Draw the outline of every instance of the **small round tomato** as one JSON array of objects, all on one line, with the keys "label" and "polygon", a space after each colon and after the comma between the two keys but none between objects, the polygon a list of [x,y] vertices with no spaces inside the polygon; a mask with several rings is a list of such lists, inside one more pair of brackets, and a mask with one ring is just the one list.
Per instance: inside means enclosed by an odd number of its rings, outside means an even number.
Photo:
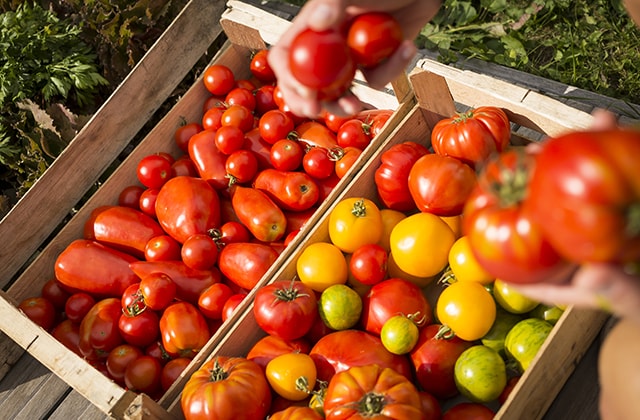
[{"label": "small round tomato", "polygon": [[235,221],[230,221],[223,223],[219,230],[219,236],[215,238],[223,245],[239,242],[249,242],[251,235],[249,231],[242,223]]},{"label": "small round tomato", "polygon": [[278,109],[278,105],[276,103],[274,99],[274,94],[275,86],[268,84],[270,85],[264,85],[255,90],[254,94],[256,98],[256,115],[262,115],[272,109]]},{"label": "small round tomato", "polygon": [[251,110],[242,105],[231,105],[222,113],[221,120],[221,126],[234,126],[240,128],[245,133],[252,129],[254,125],[254,117]]},{"label": "small round tomato", "polygon": [[129,344],[121,344],[110,351],[107,356],[106,367],[109,377],[119,384],[124,386],[124,379],[126,368],[130,363],[143,355],[142,351],[139,347]]},{"label": "small round tomato", "polygon": [[190,123],[185,123],[181,125],[175,130],[174,135],[174,140],[179,149],[186,153],[188,150],[188,143],[190,138],[195,134],[203,130],[202,125],[198,122],[192,122]]},{"label": "small round tomato", "polygon": [[276,81],[276,76],[268,62],[267,58],[268,54],[268,49],[261,49],[256,52],[253,56],[250,62],[250,71],[253,76],[257,79],[264,83],[272,83]]},{"label": "small round tomato", "polygon": [[204,131],[216,132],[222,125],[221,121],[223,112],[225,111],[225,108],[217,107],[213,107],[205,111],[202,118],[201,123]]},{"label": "small round tomato", "polygon": [[297,141],[289,139],[282,139],[275,142],[270,149],[270,160],[274,168],[283,171],[293,171],[298,169],[302,164],[304,153],[302,146]]},{"label": "small round tomato", "polygon": [[483,284],[490,284],[495,279],[478,263],[472,250],[467,236],[462,236],[455,241],[450,250],[448,257],[449,267],[456,281],[474,281]]},{"label": "small round tomato", "polygon": [[318,306],[318,310],[321,318],[326,325],[333,330],[345,330],[354,327],[359,321],[363,309],[363,305],[361,297],[355,290],[348,286],[343,284],[335,284],[326,288],[321,294]]},{"label": "small round tomato", "polygon": [[25,298],[19,303],[18,308],[20,310],[32,321],[44,329],[49,330],[54,326],[56,318],[56,313],[55,306],[47,299],[41,296]]},{"label": "small round tomato", "polygon": [[181,257],[181,246],[174,238],[168,235],[159,235],[150,239],[145,246],[145,259],[148,261],[162,261],[179,260]]},{"label": "small round tomato", "polygon": [[227,66],[219,64],[215,64],[206,68],[203,75],[203,81],[206,88],[212,95],[225,96],[235,85],[235,77],[232,70]]},{"label": "small round tomato", "polygon": [[258,161],[254,152],[246,149],[241,149],[235,151],[228,156],[225,165],[227,175],[230,179],[231,186],[235,183],[245,184],[254,179],[258,171]]},{"label": "small round tomato", "polygon": [[483,404],[470,402],[462,402],[456,404],[447,410],[442,416],[442,420],[491,420],[495,417],[495,413],[490,408]]},{"label": "small round tomato", "polygon": [[67,318],[76,323],[80,323],[84,317],[86,315],[96,302],[95,298],[91,295],[87,293],[83,292],[77,292],[70,296],[67,300],[65,306],[65,314]]},{"label": "small round tomato", "polygon": [[75,323],[68,319],[65,319],[54,327],[51,332],[52,336],[70,350],[82,357],[82,355],[79,349],[79,325]]},{"label": "small round tomato", "polygon": [[329,216],[329,224],[328,229],[331,242],[344,252],[352,253],[361,246],[367,244],[374,244],[378,242],[382,235],[382,221],[379,208],[374,202],[366,198],[354,197],[343,199],[334,207]]},{"label": "small round tomato", "polygon": [[157,340],[160,334],[159,323],[159,317],[157,313],[150,309],[146,310],[133,316],[123,313],[120,317],[118,324],[120,334],[127,343],[143,348],[151,344]]},{"label": "small round tomato", "polygon": [[507,382],[506,367],[505,363],[501,356],[494,350],[488,347],[481,345],[475,345],[464,351],[457,360],[455,366],[454,377],[458,388],[461,394],[474,402],[485,403],[496,400],[505,388]]},{"label": "small round tomato", "polygon": [[296,267],[298,278],[316,292],[321,292],[330,286],[336,284],[345,284],[348,277],[348,268],[345,256],[339,248],[331,243],[319,241],[308,245],[300,254],[296,262]]},{"label": "small round tomato", "polygon": [[223,283],[214,283],[201,292],[198,299],[198,306],[200,310],[207,318],[216,320],[222,318],[224,307],[226,302],[233,294],[231,287]]},{"label": "small round tomato", "polygon": [[127,388],[133,392],[144,393],[149,395],[153,395],[161,389],[161,379],[162,367],[159,361],[154,357],[146,355],[142,355],[129,363],[126,368],[124,376],[124,382]]},{"label": "small round tomato", "polygon": [[166,392],[171,386],[181,375],[187,367],[191,361],[191,359],[183,357],[178,357],[167,362],[163,367],[161,373],[161,387],[163,392]]},{"label": "small round tomato", "polygon": [[218,257],[218,247],[214,239],[209,235],[205,233],[200,234],[195,234],[188,237],[183,244],[181,250],[181,260],[190,268],[198,270],[207,270],[214,266]]},{"label": "small round tomato", "polygon": [[173,171],[176,176],[190,176],[195,177],[200,176],[194,162],[190,158],[188,155],[183,156],[183,157],[176,159],[172,166]]},{"label": "small round tomato", "polygon": [[225,102],[228,106],[235,105],[241,105],[252,111],[256,108],[256,101],[251,89],[244,87],[237,86],[230,91],[225,97]]},{"label": "small round tomato", "polygon": [[[409,216],[399,221],[392,230],[390,236],[390,245],[392,258],[401,270],[411,275],[421,278],[429,278],[441,272],[447,265],[449,252],[455,240],[455,235],[446,223],[439,217],[430,213],[420,212]],[[426,254],[430,258],[425,258]]]},{"label": "small round tomato", "polygon": [[268,111],[261,116],[258,122],[259,131],[262,138],[268,143],[272,145],[279,140],[287,138],[290,133],[294,130],[294,122],[286,113],[278,109]]},{"label": "small round tomato", "polygon": [[335,172],[339,179],[344,178],[347,173],[353,166],[362,154],[362,150],[359,148],[350,146],[343,149],[338,153],[335,159]]},{"label": "small round tomato", "polygon": [[381,245],[371,243],[363,245],[354,250],[349,261],[349,270],[352,276],[358,281],[366,285],[374,285],[385,279],[387,275],[387,267],[388,253]]},{"label": "small round tomato", "polygon": [[143,298],[139,290],[140,282],[132,284],[126,288],[121,297],[122,312],[132,316],[142,312],[146,309],[146,306]]},{"label": "small round tomato", "polygon": [[514,325],[508,333],[505,339],[505,349],[508,357],[516,361],[521,372],[525,372],[533,361],[549,335],[553,329],[553,325],[546,321],[536,318],[527,318]]},{"label": "small round tomato", "polygon": [[330,157],[326,149],[319,147],[312,147],[303,155],[302,164],[303,168],[306,173],[316,179],[322,180],[328,178],[335,173],[335,164]]},{"label": "small round tomato", "polygon": [[140,197],[139,207],[142,212],[153,218],[157,218],[155,207],[155,204],[160,190],[156,188],[146,188],[142,193]]},{"label": "small round tomato", "polygon": [[493,285],[493,295],[498,305],[507,311],[516,314],[524,314],[533,310],[541,302],[539,302],[528,297],[519,292],[510,284],[498,279],[496,279]]},{"label": "small round tomato", "polygon": [[265,373],[268,381],[272,389],[279,395],[291,401],[300,401],[308,397],[310,392],[315,386],[317,373],[315,364],[313,360],[308,354],[293,352],[277,356],[267,363]]},{"label": "small round tomato", "polygon": [[370,128],[368,124],[356,118],[343,122],[336,135],[336,138],[338,145],[344,148],[349,147],[354,147],[363,150],[368,146],[372,139]]},{"label": "small round tomato", "polygon": [[172,165],[173,161],[170,161],[160,154],[152,154],[144,157],[139,161],[137,168],[137,176],[139,181],[148,188],[160,188],[169,179],[173,176]]},{"label": "small round tomato", "polygon": [[41,289],[41,296],[49,301],[53,304],[56,309],[64,309],[66,301],[71,294],[66,290],[61,287],[60,282],[56,278],[52,278],[43,285]]},{"label": "small round tomato", "polygon": [[132,185],[124,188],[120,193],[118,199],[118,205],[126,207],[130,207],[135,209],[139,209],[140,197],[145,189],[138,185]]},{"label": "small round tomato", "polygon": [[165,309],[175,299],[177,291],[177,286],[169,276],[161,272],[153,272],[141,278],[139,286],[139,292],[142,296],[145,306],[153,310],[160,311]]},{"label": "small round tomato", "polygon": [[365,68],[371,68],[378,65],[392,55],[401,43],[404,38],[401,26],[393,16],[384,12],[367,12],[356,16],[349,24],[347,35],[347,43],[358,64]]},{"label": "small round tomato", "polygon": [[395,315],[387,320],[383,325],[380,334],[381,340],[386,349],[392,353],[400,355],[409,353],[414,348],[418,341],[419,335],[419,329],[415,322],[410,317],[403,315]]},{"label": "small round tomato", "polygon": [[235,312],[235,311],[242,302],[247,295],[246,293],[236,293],[229,297],[225,303],[223,307],[222,316],[222,321],[225,321],[231,317]]},{"label": "small round tomato", "polygon": [[234,152],[242,149],[245,141],[245,136],[243,131],[238,126],[222,126],[215,131],[214,141],[219,151],[224,154],[229,155]]},{"label": "small round tomato", "polygon": [[475,282],[455,282],[444,289],[438,298],[436,304],[436,313],[440,322],[449,327],[456,335],[464,340],[471,341],[481,339],[491,328],[496,318],[496,305],[494,299],[484,286]]}]

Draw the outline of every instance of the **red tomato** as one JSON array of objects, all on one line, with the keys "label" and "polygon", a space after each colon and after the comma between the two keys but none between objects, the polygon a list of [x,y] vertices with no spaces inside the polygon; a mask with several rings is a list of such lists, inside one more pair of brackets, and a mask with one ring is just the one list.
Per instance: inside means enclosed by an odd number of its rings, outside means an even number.
[{"label": "red tomato", "polygon": [[222,124],[222,115],[226,108],[218,106],[219,107],[213,107],[206,110],[203,115],[201,122],[202,128],[203,126],[203,131],[209,131],[214,132],[221,128]]},{"label": "red tomato", "polygon": [[440,403],[436,397],[429,393],[425,391],[419,391],[424,419],[425,420],[440,420],[442,415],[442,411]]},{"label": "red tomato", "polygon": [[23,299],[19,304],[18,309],[20,310],[32,321],[44,329],[49,330],[54,326],[56,319],[56,309],[52,302],[40,296]]},{"label": "red tomato", "polygon": [[133,392],[144,393],[153,397],[161,388],[161,377],[162,367],[159,361],[154,357],[146,355],[142,355],[129,363],[125,371],[124,382],[127,388]]},{"label": "red tomato", "polygon": [[179,242],[184,243],[192,234],[205,233],[210,229],[218,227],[221,221],[220,210],[220,200],[217,192],[205,180],[191,177],[176,177],[167,182],[160,191],[156,203],[156,210],[158,221],[167,234],[171,236]]},{"label": "red tomato", "polygon": [[367,244],[359,247],[353,252],[349,261],[349,269],[352,276],[358,281],[366,285],[374,285],[385,279],[387,274],[387,267],[388,253],[383,247],[377,244]]},{"label": "red tomato", "polygon": [[51,302],[57,310],[64,310],[64,307],[68,298],[71,294],[69,292],[62,288],[61,284],[54,278],[49,280],[42,286],[41,291],[41,296]]},{"label": "red tomato", "polygon": [[448,409],[443,415],[442,420],[490,420],[494,418],[495,414],[491,409],[484,405],[479,403],[465,402],[461,402]]},{"label": "red tomato", "polygon": [[344,148],[341,152],[337,154],[335,162],[335,172],[338,178],[342,179],[356,162],[362,153],[362,151],[360,148],[354,147],[349,146]]},{"label": "red tomato", "polygon": [[322,123],[313,120],[311,121],[306,121],[296,125],[295,132],[291,135],[299,141],[309,146],[324,148],[326,150],[332,150],[339,146],[336,137],[335,133]]},{"label": "red tomato", "polygon": [[213,267],[217,260],[218,254],[218,247],[214,239],[209,234],[204,233],[200,234],[194,234],[187,239],[182,246],[181,251],[181,260],[190,268],[198,270],[207,270]]},{"label": "red tomato", "polygon": [[222,318],[225,303],[233,294],[233,290],[227,285],[223,283],[215,283],[203,291],[200,295],[198,301],[198,307],[206,318],[217,320]]},{"label": "red tomato", "polygon": [[133,316],[123,313],[120,317],[118,323],[120,334],[124,340],[128,343],[138,347],[143,348],[151,344],[157,340],[159,336],[159,318],[157,313],[150,309],[147,309]]},{"label": "red tomato", "polygon": [[305,29],[297,34],[291,43],[289,53],[289,64],[292,74],[301,84],[318,91],[318,99],[325,100],[333,100],[343,95],[348,88],[355,74],[356,66],[351,53],[342,34],[337,30],[327,30],[320,32],[309,29]]},{"label": "red tomato", "polygon": [[326,149],[319,147],[311,147],[304,155],[302,161],[303,168],[305,172],[314,178],[319,180],[326,179],[335,173],[335,165]]},{"label": "red tomato", "polygon": [[247,150],[251,150],[255,154],[258,161],[259,170],[272,167],[271,159],[271,145],[262,139],[259,133],[259,127],[255,127],[245,134],[245,138],[243,148]]},{"label": "red tomato", "polygon": [[121,299],[122,312],[133,316],[140,313],[146,309],[146,305],[142,296],[139,288],[140,282],[133,284],[126,289],[122,295]]},{"label": "red tomato", "polygon": [[231,69],[225,65],[215,64],[206,68],[203,75],[203,81],[206,88],[211,94],[221,96],[226,95],[235,85],[235,77]]},{"label": "red tomato", "polygon": [[199,175],[197,168],[193,162],[187,155],[183,157],[178,159],[173,163],[172,168],[175,176],[187,176],[198,177]]},{"label": "red tomato", "polygon": [[216,239],[222,246],[227,245],[231,243],[238,242],[250,242],[251,234],[247,228],[241,223],[237,221],[229,221],[222,224],[222,225],[218,230],[219,233]]},{"label": "red tomato", "polygon": [[525,203],[531,168],[534,163],[534,157],[523,152],[512,149],[487,162],[479,175],[477,185],[466,203],[463,214],[463,232],[468,236],[471,249],[478,263],[492,276],[512,283],[533,283],[547,280],[568,267],[551,245],[548,237],[544,235],[542,225],[535,222]]},{"label": "red tomato", "polygon": [[239,128],[245,133],[252,129],[254,125],[254,117],[251,110],[242,105],[230,105],[223,113],[221,117],[221,126],[234,126]]},{"label": "red tomato", "polygon": [[180,357],[171,360],[164,365],[161,372],[161,387],[163,392],[166,392],[170,387],[181,375],[187,367],[192,360],[188,358]]},{"label": "red tomato", "polygon": [[245,141],[245,134],[238,126],[222,126],[215,131],[214,141],[219,151],[226,155],[230,155],[234,152],[242,149]]},{"label": "red tomato", "polygon": [[137,176],[139,181],[148,188],[159,188],[169,179],[173,176],[172,167],[173,162],[158,154],[152,154],[141,159],[137,167]]},{"label": "red tomato", "polygon": [[133,361],[144,354],[139,347],[129,344],[121,344],[109,352],[106,362],[106,368],[110,378],[120,385],[124,387],[124,377],[127,366]]},{"label": "red tomato", "polygon": [[210,183],[212,187],[218,190],[224,189],[228,187],[228,180],[226,177],[226,171],[225,164],[227,156],[219,150],[215,143],[216,131],[208,130],[204,130],[191,137],[189,144],[189,156],[195,165],[200,177]]},{"label": "red tomato", "polygon": [[152,310],[159,311],[163,310],[175,299],[177,292],[177,288],[175,282],[167,274],[160,272],[152,272],[141,279],[139,286],[139,291],[144,301],[145,306]]},{"label": "red tomato", "polygon": [[140,197],[145,189],[138,185],[132,185],[124,188],[120,193],[118,199],[118,205],[125,207],[130,207],[137,210],[139,209]]},{"label": "red tomato", "polygon": [[232,192],[232,203],[233,209],[239,221],[244,224],[256,239],[266,243],[276,241],[282,238],[285,233],[287,222],[286,217],[279,206],[272,200],[266,192],[257,188],[234,185]]},{"label": "red tomato", "polygon": [[376,66],[392,55],[401,43],[404,38],[401,27],[397,20],[390,14],[383,12],[367,12],[356,16],[349,24],[347,35],[347,43],[357,63],[364,68],[371,68]]},{"label": "red tomato", "polygon": [[274,93],[275,87],[272,85],[264,85],[253,91],[256,99],[256,115],[262,115],[268,111],[274,109],[278,109],[278,106],[274,100]]},{"label": "red tomato", "polygon": [[297,141],[289,139],[282,139],[275,142],[270,149],[270,161],[275,169],[283,171],[293,171],[300,168],[304,154],[304,150]]},{"label": "red tomato", "polygon": [[256,106],[256,101],[251,89],[244,87],[236,87],[227,94],[225,98],[225,102],[228,106],[235,105],[241,105],[253,112]]},{"label": "red tomato", "polygon": [[258,161],[255,154],[252,151],[244,149],[235,151],[229,155],[226,161],[225,166],[229,180],[229,184],[232,185],[236,183],[246,184],[252,181],[258,171]]},{"label": "red tomato", "polygon": [[272,397],[269,385],[262,369],[256,363],[241,357],[226,357],[218,356],[209,360],[193,373],[185,385],[181,395],[181,408],[186,420],[204,420],[214,418],[241,419],[260,419],[265,418],[269,410]]},{"label": "red tomato", "polygon": [[356,118],[343,122],[338,131],[336,136],[338,145],[344,148],[349,147],[354,147],[363,150],[368,146],[372,138],[370,131],[370,126]]},{"label": "red tomato", "polygon": [[258,125],[260,134],[265,141],[272,145],[278,141],[287,138],[290,133],[294,130],[294,122],[288,115],[279,109],[275,109],[266,112],[260,117]]},{"label": "red tomato", "polygon": [[169,235],[163,234],[151,238],[145,246],[145,259],[148,261],[158,261],[179,260],[181,257],[181,247],[179,243]]},{"label": "red tomato", "polygon": [[179,149],[186,153],[188,151],[188,147],[189,139],[194,135],[203,130],[202,124],[195,122],[181,124],[174,132],[174,140]]},{"label": "red tomato", "polygon": [[257,51],[253,56],[250,63],[250,71],[253,76],[257,79],[264,83],[272,83],[276,81],[276,76],[269,64],[267,59],[268,53],[268,49],[263,49]]},{"label": "red tomato", "polygon": [[429,153],[428,149],[423,145],[413,142],[408,141],[391,146],[381,156],[380,166],[376,169],[374,179],[377,189],[378,195],[385,206],[390,209],[401,211],[409,211],[417,209],[409,188],[408,179],[413,164],[421,157]]},{"label": "red tomato", "polygon": [[206,320],[199,310],[193,305],[187,302],[175,302],[165,309],[160,319],[159,325],[163,348],[171,355],[175,357],[184,357],[193,358],[204,346],[210,338],[210,334]]},{"label": "red tomato", "polygon": [[435,214],[439,216],[452,216],[459,215],[462,211],[465,203],[476,183],[476,175],[473,169],[456,158],[435,154],[428,154],[419,158],[413,165],[409,173],[408,184],[411,195],[419,210]]},{"label": "red tomato", "polygon": [[[369,365],[352,367],[333,376],[328,384],[324,399],[324,411],[326,420],[334,420],[350,418],[418,419],[422,418],[422,403],[417,389],[409,379],[390,368],[371,364]],[[375,400],[377,403],[365,404],[361,402]]]},{"label": "red tomato", "polygon": [[320,192],[317,184],[313,178],[304,172],[296,171],[282,171],[274,169],[265,169],[258,174],[255,179],[253,185],[255,188],[265,191],[268,195],[282,210],[295,211],[304,211],[309,209],[318,203]]},{"label": "red tomato", "polygon": [[267,335],[256,342],[251,348],[247,354],[247,359],[254,361],[264,369],[265,369],[268,362],[279,355],[297,352],[308,354],[311,347],[308,341],[303,338],[298,339],[288,340],[272,335]]},{"label": "red tomato", "polygon": [[640,231],[638,221],[638,204],[640,192],[638,166],[634,159],[640,147],[640,134],[634,129],[617,129],[606,131],[583,131],[574,132],[545,141],[543,148],[537,156],[529,187],[529,195],[525,204],[531,209],[533,217],[555,249],[566,258],[574,262],[609,262],[618,263],[637,262],[640,256]]},{"label": "red tomato", "polygon": [[82,357],[79,348],[79,324],[75,323],[68,319],[61,322],[55,326],[51,332],[52,336],[70,350]]},{"label": "red tomato", "polygon": [[253,309],[256,322],[266,333],[287,340],[291,340],[301,338],[309,332],[318,314],[316,297],[313,290],[300,281],[279,280],[258,288],[255,295]]},{"label": "red tomato", "polygon": [[508,117],[501,108],[489,106],[477,108],[450,118],[443,119],[436,124],[432,130],[431,141],[435,153],[454,157],[474,167],[483,162],[493,154],[501,152],[507,148],[510,140],[511,130]]},{"label": "red tomato", "polygon": [[223,274],[232,282],[238,286],[246,290],[251,290],[260,280],[278,257],[278,252],[270,246],[262,243],[240,242],[229,244],[223,247],[219,255],[218,267]]},{"label": "red tomato", "polygon": [[473,345],[472,342],[465,341],[456,336],[451,334],[443,336],[437,335],[442,325],[438,324],[430,324],[421,329],[418,342],[410,353],[410,357],[415,371],[416,378],[422,389],[441,399],[451,398],[459,393],[454,378],[454,371],[455,363],[460,354]]},{"label": "red tomato", "polygon": [[246,296],[246,293],[236,293],[227,299],[223,307],[222,320],[225,321],[231,317],[234,313],[236,308],[240,305]]},{"label": "red tomato", "polygon": [[148,216],[153,218],[157,218],[155,206],[159,192],[159,189],[152,188],[146,188],[142,193],[140,197],[139,204],[140,211]]},{"label": "red tomato", "polygon": [[319,339],[312,348],[309,353],[314,360],[318,371],[318,379],[328,381],[336,373],[354,366],[377,364],[382,367],[390,367],[409,379],[412,379],[412,370],[407,357],[390,353],[383,345],[379,337],[360,330],[348,329],[349,330],[336,331],[328,334]]},{"label": "red tomato", "polygon": [[425,325],[431,322],[432,314],[432,310],[430,305],[419,287],[415,284],[409,281],[398,278],[391,278],[382,281],[373,286],[363,298],[363,311],[361,321],[366,330],[374,334],[380,334],[382,327],[387,320],[392,317],[399,314],[410,316],[420,325]]},{"label": "red tomato", "polygon": [[96,302],[95,298],[90,294],[82,292],[76,292],[67,299],[65,306],[65,316],[73,322],[80,323],[85,316]]},{"label": "red tomato", "polygon": [[123,342],[119,332],[118,323],[122,310],[120,299],[114,298],[106,298],[96,303],[89,311],[82,321],[79,328],[79,348],[82,355],[89,359],[94,359],[98,356],[106,357],[110,351]]},{"label": "red tomato", "polygon": [[344,116],[325,111],[322,117],[322,121],[326,127],[330,129],[332,132],[337,134],[342,124],[354,118],[356,116],[352,115]]}]

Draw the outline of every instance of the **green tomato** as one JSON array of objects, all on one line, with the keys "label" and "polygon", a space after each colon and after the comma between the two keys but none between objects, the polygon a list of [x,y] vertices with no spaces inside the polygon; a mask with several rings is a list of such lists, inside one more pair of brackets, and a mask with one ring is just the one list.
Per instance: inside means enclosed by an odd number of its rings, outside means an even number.
[{"label": "green tomato", "polygon": [[554,325],[555,325],[565,311],[561,307],[556,306],[544,304],[540,304],[529,313],[530,317],[538,318],[546,321]]},{"label": "green tomato", "polygon": [[508,357],[516,361],[519,366],[520,370],[524,372],[529,366],[535,357],[553,328],[553,325],[546,321],[536,318],[528,318],[519,322],[510,330],[505,339],[505,347]]},{"label": "green tomato", "polygon": [[501,357],[506,358],[505,345],[505,340],[508,333],[514,325],[524,319],[522,315],[510,313],[498,306],[496,314],[496,318],[492,327],[486,335],[481,340],[482,344],[493,349],[499,353]]},{"label": "green tomato", "polygon": [[325,289],[320,296],[319,305],[319,314],[325,325],[334,330],[344,330],[354,327],[360,319],[363,307],[362,299],[358,293],[347,285],[341,284],[335,284]]},{"label": "green tomato", "polygon": [[383,324],[380,335],[382,343],[389,352],[399,355],[409,353],[415,346],[419,337],[419,329],[413,320],[403,315],[397,315],[390,318]]},{"label": "green tomato", "polygon": [[506,386],[507,382],[506,364],[500,355],[495,350],[483,345],[475,345],[466,350],[460,355],[456,361],[454,369],[454,379],[457,387],[460,393],[472,401],[480,403],[485,403],[496,400],[500,395]]},{"label": "green tomato", "polygon": [[493,284],[493,295],[498,305],[509,312],[517,314],[524,314],[534,309],[540,302],[531,299],[523,295],[517,291],[510,284],[498,279],[496,279]]}]

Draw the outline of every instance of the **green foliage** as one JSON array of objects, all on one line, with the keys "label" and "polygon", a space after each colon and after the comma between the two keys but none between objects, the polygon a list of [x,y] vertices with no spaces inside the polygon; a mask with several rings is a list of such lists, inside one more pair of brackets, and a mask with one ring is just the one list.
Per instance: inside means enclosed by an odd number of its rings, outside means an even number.
[{"label": "green foliage", "polygon": [[571,1],[567,0],[510,1],[502,0],[477,0],[471,1],[445,0],[439,14],[423,30],[418,40],[419,46],[438,51],[440,60],[450,62],[457,60],[460,54],[507,66],[581,88],[634,103],[640,103],[640,31],[626,14],[620,0]]}]

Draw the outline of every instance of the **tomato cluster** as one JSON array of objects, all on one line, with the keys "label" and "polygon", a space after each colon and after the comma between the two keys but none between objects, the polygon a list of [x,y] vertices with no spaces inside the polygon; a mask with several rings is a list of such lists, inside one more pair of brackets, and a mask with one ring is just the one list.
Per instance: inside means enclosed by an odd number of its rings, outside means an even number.
[{"label": "tomato cluster", "polygon": [[226,65],[214,64],[206,69],[201,80],[210,97],[202,104],[202,119],[177,126],[173,139],[181,153],[180,157],[159,151],[141,158],[136,167],[137,184],[121,189],[117,202],[96,208],[85,222],[83,236],[67,245],[57,257],[54,277],[42,290],[41,296],[26,299],[18,306],[32,319],[68,347],[123,387],[159,398],[257,283],[353,164],[390,117],[392,110],[373,110],[342,118],[329,114],[318,120],[306,120],[291,114],[278,94],[277,82],[266,60],[267,49],[255,53],[250,63],[251,79],[239,80]]}]

